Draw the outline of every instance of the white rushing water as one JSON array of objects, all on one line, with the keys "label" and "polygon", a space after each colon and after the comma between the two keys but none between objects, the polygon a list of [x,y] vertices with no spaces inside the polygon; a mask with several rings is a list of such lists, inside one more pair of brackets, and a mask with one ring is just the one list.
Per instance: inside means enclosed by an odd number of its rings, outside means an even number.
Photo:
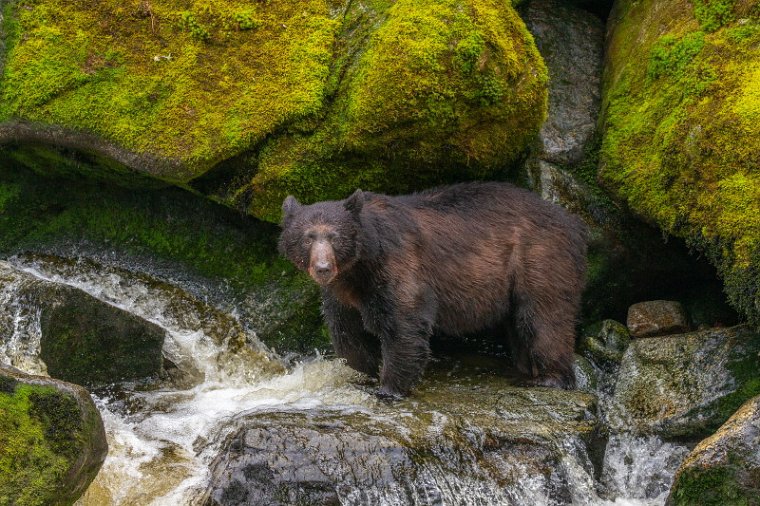
[{"label": "white rushing water", "polygon": [[[184,381],[145,391],[118,391],[94,397],[105,424],[110,452],[98,476],[77,505],[179,505],[192,503],[205,488],[210,477],[209,466],[233,426],[230,422],[238,413],[326,409],[337,412],[377,414],[378,402],[371,394],[355,386],[357,375],[339,361],[317,357],[286,369],[275,356],[268,352],[233,316],[219,312],[170,285],[123,270],[101,266],[28,258],[12,260],[15,267],[36,279],[69,285],[162,327],[166,332],[164,356],[188,374]],[[572,439],[560,442],[563,456],[558,469],[548,477],[519,467],[523,464],[506,461],[499,463],[517,478],[515,487],[484,486],[483,482],[431,465],[420,470],[414,485],[419,504],[559,504],[549,492],[559,479],[568,482],[572,504],[663,505],[673,473],[686,449],[655,438],[613,437],[605,452],[601,483],[595,481],[593,467],[583,443]],[[11,337],[0,344],[0,359],[30,373],[45,374],[44,364],[39,360],[39,311],[13,296],[18,287],[6,282],[0,293],[5,325],[12,327]],[[406,504],[401,492],[350,489],[338,495],[344,504]],[[248,352],[230,353],[231,343],[245,341]],[[423,490],[427,484],[435,484],[435,492]]]}]

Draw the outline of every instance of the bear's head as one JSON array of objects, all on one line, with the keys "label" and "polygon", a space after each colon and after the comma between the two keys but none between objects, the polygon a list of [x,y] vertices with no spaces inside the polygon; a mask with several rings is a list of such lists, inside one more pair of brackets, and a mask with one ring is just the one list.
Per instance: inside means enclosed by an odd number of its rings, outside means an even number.
[{"label": "bear's head", "polygon": [[359,237],[361,230],[359,217],[365,197],[360,189],[350,197],[342,201],[324,201],[309,205],[302,205],[292,196],[288,196],[283,203],[282,232],[279,241],[279,251],[292,262],[300,270],[308,273],[320,286],[326,286],[335,280],[338,275],[348,270],[358,261],[360,253]]}]

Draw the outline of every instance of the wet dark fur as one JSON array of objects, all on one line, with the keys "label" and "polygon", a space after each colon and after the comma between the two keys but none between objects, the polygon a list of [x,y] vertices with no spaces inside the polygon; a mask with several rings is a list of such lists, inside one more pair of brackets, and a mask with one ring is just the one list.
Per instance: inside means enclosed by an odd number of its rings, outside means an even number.
[{"label": "wet dark fur", "polygon": [[586,228],[580,220],[534,194],[504,183],[468,183],[439,188],[397,198],[360,191],[343,201],[328,201],[302,207],[293,200],[285,202],[280,251],[303,270],[308,270],[309,250],[304,243],[304,231],[317,224],[326,224],[336,231],[331,241],[338,273],[323,289],[323,309],[337,355],[344,358],[355,369],[380,378],[382,395],[406,395],[419,379],[430,356],[429,341],[433,333],[460,335],[494,327],[503,328],[512,348],[518,370],[532,383],[569,388],[575,383],[572,368],[575,326],[586,267]]}]

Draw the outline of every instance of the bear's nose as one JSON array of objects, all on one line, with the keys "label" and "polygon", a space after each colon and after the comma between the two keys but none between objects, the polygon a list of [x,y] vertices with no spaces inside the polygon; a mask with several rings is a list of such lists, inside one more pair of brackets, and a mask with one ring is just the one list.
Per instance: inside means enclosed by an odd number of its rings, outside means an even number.
[{"label": "bear's nose", "polygon": [[324,275],[330,273],[331,269],[330,263],[325,261],[321,261],[323,262],[317,262],[315,265],[315,269],[316,273],[320,275]]}]

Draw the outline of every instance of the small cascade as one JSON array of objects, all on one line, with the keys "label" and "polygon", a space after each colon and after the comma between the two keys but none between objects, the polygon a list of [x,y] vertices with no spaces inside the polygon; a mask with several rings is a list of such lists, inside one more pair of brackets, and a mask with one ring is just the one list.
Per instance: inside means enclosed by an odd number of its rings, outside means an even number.
[{"label": "small cascade", "polygon": [[[426,374],[426,393],[393,405],[378,401],[366,381],[340,361],[318,357],[287,366],[258,341],[254,330],[246,328],[232,312],[220,310],[177,287],[141,273],[80,260],[27,255],[0,265],[0,327],[11,338],[0,344],[0,360],[37,375],[47,373],[39,355],[39,309],[19,294],[31,283],[53,283],[71,286],[157,325],[167,332],[162,355],[178,372],[154,385],[121,385],[96,390],[93,396],[105,422],[110,450],[105,464],[78,506],[199,504],[207,493],[214,466],[245,419],[268,432],[266,424],[293,431],[296,440],[306,432],[327,441],[348,441],[347,446],[382,440],[392,465],[351,459],[338,453],[336,468],[347,474],[383,477],[379,486],[347,480],[336,492],[341,505],[380,504],[556,505],[567,504],[663,505],[673,473],[687,449],[652,438],[612,435],[603,458],[603,469],[595,471],[584,435],[550,428],[566,415],[549,411],[545,419],[536,419],[532,408],[547,410],[533,393],[518,389],[508,393],[523,404],[494,407],[506,425],[494,429],[488,405],[471,396],[497,394],[506,379],[468,380],[451,372]],[[459,392],[464,392],[457,416],[442,408]],[[314,435],[314,427],[328,427],[345,424],[345,430]],[[589,414],[569,416],[571,423],[580,424]],[[425,451],[414,450],[421,440]],[[470,412],[473,405],[484,413]],[[600,391],[602,406],[607,397]]]}]

